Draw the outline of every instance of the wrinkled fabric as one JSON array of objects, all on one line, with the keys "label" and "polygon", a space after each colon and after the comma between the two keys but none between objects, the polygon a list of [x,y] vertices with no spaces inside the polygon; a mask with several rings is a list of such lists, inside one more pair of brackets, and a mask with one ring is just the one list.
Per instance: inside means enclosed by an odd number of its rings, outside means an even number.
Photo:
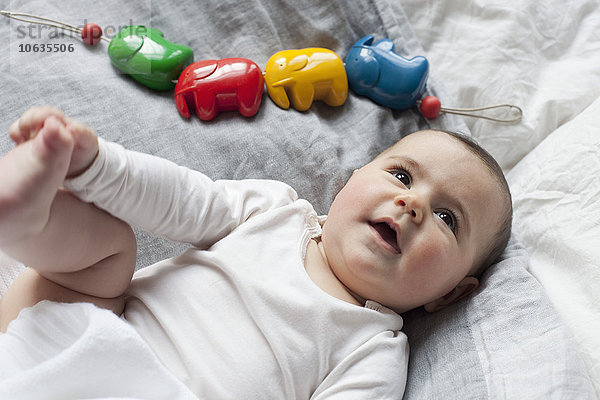
[{"label": "wrinkled fabric", "polygon": [[600,393],[600,284],[600,138],[598,131],[600,124],[600,99],[597,99],[590,107],[554,132],[519,163],[509,175],[513,191],[515,207],[515,224],[528,247],[531,256],[529,270],[544,286],[562,318],[567,324],[577,343],[579,351],[594,382],[597,393]]}]

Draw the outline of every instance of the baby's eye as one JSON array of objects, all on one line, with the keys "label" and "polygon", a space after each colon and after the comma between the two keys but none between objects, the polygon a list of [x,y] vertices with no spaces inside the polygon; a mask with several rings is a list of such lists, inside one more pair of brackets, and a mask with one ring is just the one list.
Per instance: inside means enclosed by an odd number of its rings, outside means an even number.
[{"label": "baby's eye", "polygon": [[391,171],[392,175],[398,179],[401,182],[408,188],[410,188],[411,184],[411,177],[409,173],[404,170],[399,169],[401,170],[397,170]]},{"label": "baby's eye", "polygon": [[456,232],[456,226],[457,228],[456,219],[454,215],[454,214],[450,212],[445,210],[440,210],[442,211],[435,211],[435,214],[454,232]]}]

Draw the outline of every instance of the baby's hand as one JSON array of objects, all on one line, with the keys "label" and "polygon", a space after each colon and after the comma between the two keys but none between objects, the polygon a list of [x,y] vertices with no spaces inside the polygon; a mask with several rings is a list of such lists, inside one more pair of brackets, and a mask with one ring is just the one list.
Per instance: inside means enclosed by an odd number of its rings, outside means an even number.
[{"label": "baby's hand", "polygon": [[42,128],[45,122],[49,118],[54,118],[61,122],[72,136],[74,140],[74,147],[69,168],[67,174],[67,178],[76,176],[80,174],[88,168],[94,160],[98,152],[98,144],[97,135],[93,129],[68,117],[60,110],[53,107],[46,106],[44,107],[34,107],[26,111],[18,120],[13,123],[9,129],[10,138],[18,145],[34,138]]}]

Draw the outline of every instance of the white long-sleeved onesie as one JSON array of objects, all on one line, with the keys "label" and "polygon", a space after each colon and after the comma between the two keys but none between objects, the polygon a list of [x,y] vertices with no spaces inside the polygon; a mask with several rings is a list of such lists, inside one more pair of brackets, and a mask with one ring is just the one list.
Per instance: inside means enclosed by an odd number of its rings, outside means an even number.
[{"label": "white long-sleeved onesie", "polygon": [[286,184],[267,180],[213,181],[204,175],[152,156],[128,151],[118,145],[101,141],[98,159],[83,175],[67,183],[67,187],[84,201],[91,201],[112,214],[146,231],[195,246],[182,255],[140,270],[135,274],[123,316],[147,342],[165,366],[200,398],[217,399],[242,399],[401,398],[405,383],[408,354],[407,340],[401,329],[402,317],[371,301],[361,308],[328,295],[315,285],[305,271],[303,263],[308,241],[321,233],[321,229],[315,210]]}]

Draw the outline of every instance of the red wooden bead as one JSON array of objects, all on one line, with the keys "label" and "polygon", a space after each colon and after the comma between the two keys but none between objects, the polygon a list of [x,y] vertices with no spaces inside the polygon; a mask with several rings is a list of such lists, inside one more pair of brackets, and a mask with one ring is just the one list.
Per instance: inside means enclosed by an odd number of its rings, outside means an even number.
[{"label": "red wooden bead", "polygon": [[94,45],[98,43],[101,39],[102,34],[102,30],[98,24],[92,23],[88,23],[83,27],[81,32],[81,36],[84,42],[89,45]]},{"label": "red wooden bead", "polygon": [[425,118],[432,119],[436,118],[439,114],[441,107],[441,102],[437,97],[433,96],[428,96],[423,98],[420,105],[420,112]]}]

